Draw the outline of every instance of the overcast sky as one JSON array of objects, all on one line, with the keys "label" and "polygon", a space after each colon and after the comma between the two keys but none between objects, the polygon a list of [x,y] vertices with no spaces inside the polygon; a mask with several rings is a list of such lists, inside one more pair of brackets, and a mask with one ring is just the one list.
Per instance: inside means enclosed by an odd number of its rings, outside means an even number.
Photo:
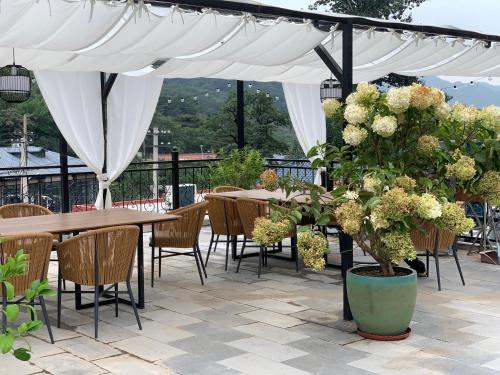
[{"label": "overcast sky", "polygon": [[[415,23],[434,25],[447,25],[493,34],[500,35],[500,0],[428,0],[419,7],[413,10],[413,18]],[[296,9],[305,9],[315,0],[259,0],[262,2],[273,5]],[[488,83],[494,83],[500,86],[500,77]],[[447,79],[454,80],[458,77],[441,77]],[[469,81],[468,77],[460,80]]]}]

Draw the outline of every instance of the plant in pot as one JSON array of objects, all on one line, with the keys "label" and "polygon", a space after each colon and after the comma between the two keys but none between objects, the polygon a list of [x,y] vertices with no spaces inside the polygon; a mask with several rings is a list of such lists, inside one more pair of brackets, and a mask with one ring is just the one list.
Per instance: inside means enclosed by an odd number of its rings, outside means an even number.
[{"label": "plant in pot", "polygon": [[[27,335],[41,328],[43,325],[42,321],[37,319],[36,309],[28,303],[40,295],[49,296],[55,295],[54,291],[49,287],[47,280],[37,280],[32,283],[29,289],[25,291],[22,302],[12,302],[15,296],[14,287],[12,281],[18,277],[22,277],[26,274],[29,261],[28,256],[20,249],[14,257],[10,257],[2,261],[0,265],[0,283],[1,289],[0,296],[3,302],[0,308],[0,314],[3,318],[2,329],[0,332],[0,348],[1,354],[10,354],[22,361],[28,361],[31,357],[31,349],[29,342],[26,338]],[[14,325],[18,319],[20,307],[24,308],[32,317],[29,321],[25,321],[18,324]],[[25,343],[20,345],[19,342]]]},{"label": "plant in pot", "polygon": [[[357,245],[374,259],[379,265],[356,267],[348,271],[347,282],[348,296],[353,316],[360,333],[383,339],[393,339],[404,338],[409,332],[409,325],[415,308],[417,288],[417,275],[413,270],[398,266],[401,261],[414,259],[417,255],[411,234],[420,233],[425,234],[424,229],[427,224],[459,235],[473,227],[473,221],[465,217],[464,209],[454,202],[456,187],[446,173],[446,166],[454,155],[439,147],[439,140],[434,135],[441,122],[449,117],[450,111],[442,91],[417,84],[408,87],[394,88],[382,93],[375,85],[360,83],[354,93],[349,96],[344,106],[338,106],[347,124],[343,132],[344,146],[338,147],[327,144],[315,146],[308,154],[309,158],[316,157],[312,167],[332,166],[334,160],[338,166],[330,174],[336,185],[327,203],[321,204],[322,194],[312,194],[306,205],[316,209],[308,211],[317,223],[324,224],[333,216],[344,232],[352,236]],[[292,211],[301,210],[296,207]]]},{"label": "plant in pot", "polygon": [[223,149],[220,153],[221,160],[214,166],[210,166],[209,177],[212,186],[230,185],[246,189],[250,189],[254,188],[260,176],[264,170],[265,161],[258,150],[247,148],[235,149],[228,152]]}]

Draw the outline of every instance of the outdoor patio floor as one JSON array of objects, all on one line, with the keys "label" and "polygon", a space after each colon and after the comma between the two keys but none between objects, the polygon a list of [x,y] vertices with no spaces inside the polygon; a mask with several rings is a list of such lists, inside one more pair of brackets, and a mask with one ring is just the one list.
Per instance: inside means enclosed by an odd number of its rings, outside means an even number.
[{"label": "outdoor patio floor", "polygon": [[[144,330],[139,331],[129,306],[121,305],[119,317],[115,319],[113,307],[107,306],[100,309],[99,340],[93,339],[93,309],[75,311],[72,296],[65,295],[61,329],[56,328],[56,297],[48,300],[56,344],[50,345],[45,327],[29,339],[34,355],[30,363],[20,362],[9,356],[0,356],[0,374],[15,375],[38,373],[65,374],[214,374],[220,375],[241,374],[261,375],[338,374],[499,374],[500,367],[500,267],[480,263],[477,255],[467,256],[465,250],[459,253],[467,286],[462,286],[452,257],[441,258],[443,291],[438,292],[433,263],[431,263],[431,277],[419,279],[418,300],[410,338],[399,342],[378,342],[362,339],[354,332],[355,324],[342,320],[342,288],[339,269],[329,269],[319,274],[303,270],[296,274],[293,263],[270,258],[269,266],[258,280],[256,272],[256,258],[244,259],[240,273],[234,273],[236,263],[231,261],[228,272],[224,271],[222,245],[208,263],[206,285],[201,287],[193,258],[186,257],[163,259],[163,279],[156,278],[155,289],[150,288],[150,249],[146,247],[146,309],[140,312]],[[204,227],[200,243],[204,257],[208,246],[210,229]],[[54,287],[57,266],[53,263],[50,270],[51,280]]]}]

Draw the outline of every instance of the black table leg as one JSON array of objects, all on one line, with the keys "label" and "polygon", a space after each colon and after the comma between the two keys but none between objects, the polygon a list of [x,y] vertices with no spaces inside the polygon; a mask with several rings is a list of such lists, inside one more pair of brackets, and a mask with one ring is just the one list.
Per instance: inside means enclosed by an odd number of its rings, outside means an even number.
[{"label": "black table leg", "polygon": [[341,257],[342,274],[343,282],[343,316],[344,320],[353,320],[350,308],[347,294],[346,281],[347,272],[353,265],[353,238],[343,232],[340,232],[339,238],[339,242]]},{"label": "black table leg", "polygon": [[238,237],[236,236],[231,236],[231,245],[232,257],[233,261],[236,260],[237,256],[237,241]]},{"label": "black table leg", "polygon": [[145,309],[145,303],[144,280],[144,264],[143,229],[143,225],[139,223],[139,233],[137,255],[137,262],[138,274],[137,278],[138,286],[138,298],[137,307],[141,309]]},{"label": "black table leg", "polygon": [[75,284],[75,309],[77,310],[81,310],[82,308],[81,289],[81,285],[79,284]]}]

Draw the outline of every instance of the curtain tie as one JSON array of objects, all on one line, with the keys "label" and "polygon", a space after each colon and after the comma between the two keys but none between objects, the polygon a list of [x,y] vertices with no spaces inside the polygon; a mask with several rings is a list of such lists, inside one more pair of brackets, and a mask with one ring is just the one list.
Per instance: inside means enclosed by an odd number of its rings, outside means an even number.
[{"label": "curtain tie", "polygon": [[101,190],[105,190],[109,188],[111,183],[111,182],[107,173],[103,173],[101,174],[97,174],[97,178],[99,185],[99,189]]}]

